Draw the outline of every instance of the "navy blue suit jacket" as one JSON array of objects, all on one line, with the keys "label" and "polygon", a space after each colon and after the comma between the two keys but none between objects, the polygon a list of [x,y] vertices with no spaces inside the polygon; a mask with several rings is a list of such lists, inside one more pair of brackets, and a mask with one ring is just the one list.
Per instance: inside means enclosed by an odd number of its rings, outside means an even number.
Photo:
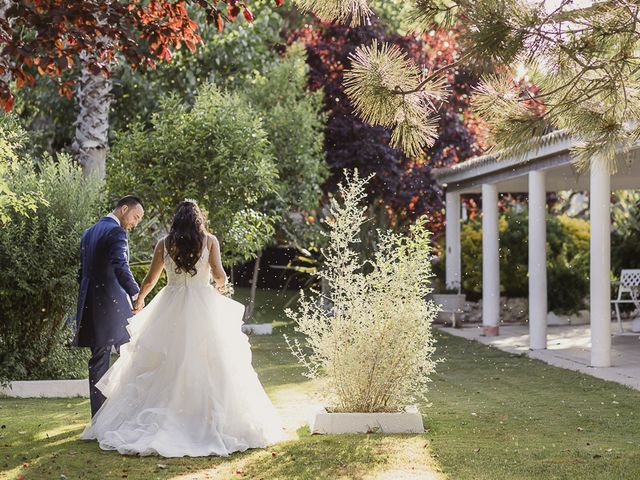
[{"label": "navy blue suit jacket", "polygon": [[128,242],[125,230],[111,217],[103,217],[83,233],[81,241],[81,265],[79,273],[79,291],[76,321],[77,326],[74,344],[81,347],[102,347],[110,345],[118,346],[129,341],[129,335],[126,329],[128,319],[133,315],[130,298],[139,292],[139,287],[132,274],[128,264]]}]

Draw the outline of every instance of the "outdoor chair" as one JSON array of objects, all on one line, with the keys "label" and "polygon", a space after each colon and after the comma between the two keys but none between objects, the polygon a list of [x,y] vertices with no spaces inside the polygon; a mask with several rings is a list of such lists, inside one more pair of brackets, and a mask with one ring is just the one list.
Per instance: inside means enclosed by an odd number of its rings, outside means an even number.
[{"label": "outdoor chair", "polygon": [[620,304],[635,304],[636,310],[640,312],[640,269],[621,269],[620,281],[612,283],[618,285],[618,293],[616,298],[611,301],[614,307],[618,324],[620,334],[624,333],[620,315]]}]

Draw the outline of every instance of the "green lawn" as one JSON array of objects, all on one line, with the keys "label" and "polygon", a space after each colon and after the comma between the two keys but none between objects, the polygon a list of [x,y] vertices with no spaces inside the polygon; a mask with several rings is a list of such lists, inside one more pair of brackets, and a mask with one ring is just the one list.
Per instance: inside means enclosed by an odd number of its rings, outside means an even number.
[{"label": "green lawn", "polygon": [[[441,478],[460,479],[640,479],[640,393],[628,388],[550,366],[524,357],[507,354],[474,342],[438,333],[439,355],[446,360],[439,367],[430,393],[431,407],[422,407],[428,432],[423,435],[380,435],[310,436],[304,427],[299,428],[292,439],[266,450],[251,451],[225,458],[174,459],[125,457],[113,452],[102,452],[95,443],[76,440],[89,416],[88,400],[83,399],[17,400],[0,398],[0,479],[117,479],[193,478],[310,479],[384,479],[389,480]],[[286,326],[270,337],[252,337],[255,364],[261,379],[277,404],[296,402],[315,387],[302,376],[301,370],[284,346],[280,332],[292,329]]]},{"label": "green lawn", "polygon": [[431,394],[432,408],[426,411],[425,423],[431,430],[428,436],[444,470],[453,479],[640,479],[640,392],[620,385],[551,366],[524,356],[512,355],[471,341],[440,334],[439,355],[447,360],[439,366]]},{"label": "green lawn", "polygon": [[[298,295],[298,291],[288,290],[278,290],[258,289],[256,293],[256,301],[252,323],[274,323],[275,326],[282,324],[288,320],[284,314],[284,308],[296,306],[294,301]],[[246,287],[236,287],[232,298],[246,305],[249,303],[250,293],[250,288]]]}]

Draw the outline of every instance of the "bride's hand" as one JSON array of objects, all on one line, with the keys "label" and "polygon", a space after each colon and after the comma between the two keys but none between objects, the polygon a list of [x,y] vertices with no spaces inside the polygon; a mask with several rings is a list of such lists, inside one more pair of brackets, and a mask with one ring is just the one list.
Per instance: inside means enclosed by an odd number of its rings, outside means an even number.
[{"label": "bride's hand", "polygon": [[221,286],[216,286],[216,288],[220,294],[221,294],[225,296],[230,297],[233,295],[234,291],[233,286],[229,283],[227,283]]},{"label": "bride's hand", "polygon": [[138,313],[144,308],[145,304],[144,300],[142,297],[138,297],[135,301],[133,305],[133,313],[136,314]]}]

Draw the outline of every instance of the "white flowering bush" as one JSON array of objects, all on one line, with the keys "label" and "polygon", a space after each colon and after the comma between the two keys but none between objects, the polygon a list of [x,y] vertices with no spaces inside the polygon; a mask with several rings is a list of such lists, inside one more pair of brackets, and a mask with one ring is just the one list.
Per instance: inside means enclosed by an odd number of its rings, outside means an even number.
[{"label": "white flowering bush", "polygon": [[436,362],[434,358],[435,342],[432,336],[431,323],[439,308],[425,298],[430,291],[430,234],[422,217],[405,236],[388,231],[379,231],[376,251],[371,260],[363,261],[356,249],[362,225],[367,221],[363,204],[366,179],[359,178],[357,172],[347,176],[345,183],[338,186],[341,200],[333,199],[328,220],[328,245],[323,251],[325,261],[318,275],[330,285],[330,299],[313,289],[310,297],[302,292],[297,311],[287,310],[287,316],[296,322],[296,330],[305,335],[307,346],[294,339],[286,338],[289,348],[306,368],[309,377],[325,376],[324,391],[332,412],[393,412],[401,410],[420,396],[425,396]]}]

